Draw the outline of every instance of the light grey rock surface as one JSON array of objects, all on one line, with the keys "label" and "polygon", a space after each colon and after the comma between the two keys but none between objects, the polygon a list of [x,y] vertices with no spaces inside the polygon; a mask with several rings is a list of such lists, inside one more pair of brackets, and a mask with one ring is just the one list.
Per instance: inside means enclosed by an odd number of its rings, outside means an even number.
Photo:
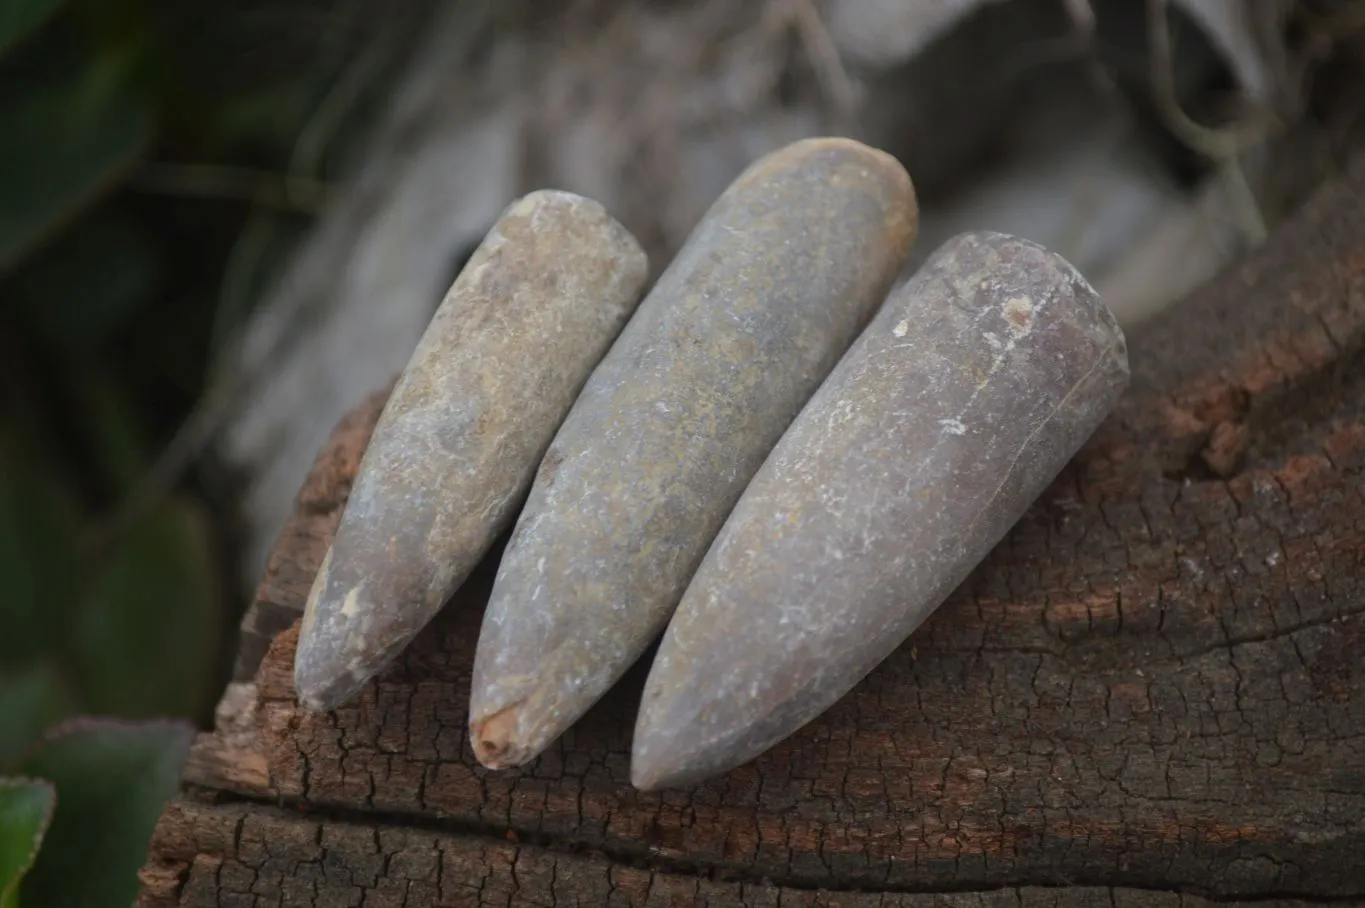
[{"label": "light grey rock surface", "polygon": [[632,236],[595,201],[565,192],[538,191],[509,206],[471,258],[433,318],[386,405],[366,451],[341,523],[308,599],[294,668],[299,699],[314,711],[335,708],[389,662],[439,610],[510,522],[546,449],[587,378],[633,312],[647,280],[647,258]]},{"label": "light grey rock surface", "polygon": [[906,639],[1005,534],[1108,414],[1129,380],[1121,328],[1080,274],[1063,259],[1028,241],[996,233],[971,233],[949,240],[908,283],[898,288],[786,432],[744,493],[702,562],[669,625],[647,681],[633,742],[632,782],[646,790],[689,784],[750,761],[831,706]]},{"label": "light grey rock surface", "polygon": [[596,701],[657,636],[726,515],[770,449],[876,309],[907,256],[918,222],[911,179],[894,158],[849,139],[815,139],[797,142],[761,158],[741,174],[715,202],[592,376],[545,457],[500,566],[476,653],[469,713],[475,755],[490,768],[521,764],[537,755]]}]

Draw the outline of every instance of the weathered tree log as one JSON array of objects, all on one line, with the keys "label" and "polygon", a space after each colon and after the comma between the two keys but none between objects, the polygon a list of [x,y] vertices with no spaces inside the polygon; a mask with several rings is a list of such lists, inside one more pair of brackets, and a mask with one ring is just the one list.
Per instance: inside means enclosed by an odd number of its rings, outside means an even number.
[{"label": "weathered tree log", "polygon": [[[290,684],[295,629],[277,634],[253,681],[231,688],[217,729],[197,742],[181,797],[164,812],[144,874],[143,905],[658,905],[1199,904],[1201,899],[1351,901],[1365,892],[1365,496],[1365,163],[1317,194],[1267,245],[1130,340],[1134,385],[1119,408],[1023,520],[924,627],[837,706],[758,761],[693,790],[644,795],[628,786],[628,743],[644,671],[638,668],[544,756],[521,772],[486,772],[467,746],[465,713],[474,640],[491,577],[487,565],[394,667],[338,712],[315,717],[297,707]],[[263,582],[255,615],[261,643],[302,606],[378,407],[374,401],[340,426],[303,491]]]}]

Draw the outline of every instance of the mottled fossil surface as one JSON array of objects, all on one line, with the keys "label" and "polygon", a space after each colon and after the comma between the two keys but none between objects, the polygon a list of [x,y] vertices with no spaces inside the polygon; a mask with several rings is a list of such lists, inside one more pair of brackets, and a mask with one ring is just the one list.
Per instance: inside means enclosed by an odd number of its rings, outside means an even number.
[{"label": "mottled fossil surface", "polygon": [[848,139],[814,139],[794,143],[755,162],[719,197],[658,281],[586,386],[545,456],[500,567],[480,637],[471,697],[471,733],[476,755],[491,768],[520,764],[537,755],[597,701],[657,636],[726,515],[771,448],[880,304],[907,255],[918,223],[912,182],[895,158]]},{"label": "mottled fossil surface", "polygon": [[898,288],[790,427],[742,496],[695,575],[668,628],[646,685],[633,745],[632,781],[644,790],[693,783],[754,758],[831,706],[889,654],[934,610],[1010,529],[1109,413],[1129,382],[1124,334],[1085,279],[1066,261],[1030,241],[995,233],[969,233],[944,243],[909,283]]},{"label": "mottled fossil surface", "polygon": [[541,457],[585,381],[632,313],[647,280],[647,258],[631,235],[595,201],[566,192],[538,191],[509,206],[453,284],[389,398],[366,451],[342,521],[309,595],[294,672],[301,702],[318,711],[335,708],[392,659],[443,606],[516,513]]}]

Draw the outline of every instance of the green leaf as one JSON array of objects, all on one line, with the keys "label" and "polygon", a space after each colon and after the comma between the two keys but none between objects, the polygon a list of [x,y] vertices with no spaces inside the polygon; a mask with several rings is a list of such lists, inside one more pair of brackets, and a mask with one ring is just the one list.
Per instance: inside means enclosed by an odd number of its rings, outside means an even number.
[{"label": "green leaf", "polygon": [[157,291],[163,263],[158,251],[137,219],[105,208],[83,219],[15,270],[6,292],[24,318],[54,347],[83,353],[131,317]]},{"label": "green leaf", "polygon": [[80,518],[74,496],[20,438],[0,436],[0,578],[4,578],[0,596],[0,622],[5,629],[0,635],[0,666],[24,666],[55,649],[61,640],[79,594],[79,582],[83,572],[78,545]]},{"label": "green leaf", "polygon": [[127,89],[120,62],[78,70],[55,83],[41,84],[0,107],[0,197],[6,201],[0,208],[0,273],[8,269],[113,184],[118,175],[135,162],[153,136],[153,112],[144,99]]},{"label": "green leaf", "polygon": [[5,0],[0,5],[0,54],[5,53],[44,23],[62,4],[63,0]]},{"label": "green leaf", "polygon": [[56,800],[56,793],[52,783],[37,779],[0,777],[0,908],[17,908],[20,883],[33,864],[51,820]]},{"label": "green leaf", "polygon": [[51,662],[44,659],[14,673],[0,674],[0,767],[8,766],[20,757],[44,729],[74,712],[74,705],[60,676]]},{"label": "green leaf", "polygon": [[48,780],[56,786],[59,802],[45,845],[22,887],[24,905],[72,908],[128,908],[138,891],[137,872],[145,861],[147,845],[161,811],[176,791],[194,729],[186,723],[159,721],[138,723],[88,719],[74,720],[56,728],[23,764],[24,773]]},{"label": "green leaf", "polygon": [[93,712],[131,717],[170,715],[193,717],[206,715],[218,687],[223,609],[213,554],[210,522],[202,509],[187,499],[174,499],[156,508],[131,527],[97,572],[71,629],[72,670],[78,677],[87,707]]}]

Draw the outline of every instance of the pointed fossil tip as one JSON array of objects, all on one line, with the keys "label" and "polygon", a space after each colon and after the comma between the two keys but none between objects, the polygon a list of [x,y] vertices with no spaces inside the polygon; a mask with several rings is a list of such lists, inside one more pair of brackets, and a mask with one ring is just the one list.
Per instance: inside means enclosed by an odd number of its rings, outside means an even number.
[{"label": "pointed fossil tip", "polygon": [[[509,564],[505,555],[485,616],[476,650],[471,679],[468,715],[469,742],[480,764],[493,770],[525,765],[541,755],[591,708],[615,679],[610,663],[602,669],[601,649],[586,642],[594,639],[582,620],[574,629],[579,638],[548,643],[527,632],[527,623],[501,620],[508,596],[500,599],[497,584],[502,583]],[[538,622],[545,616],[532,615]]]},{"label": "pointed fossil tip", "polygon": [[356,678],[350,671],[333,666],[325,653],[313,653],[314,647],[310,646],[305,649],[305,641],[301,639],[294,666],[294,684],[298,702],[307,710],[314,713],[325,713],[336,709],[352,696],[363,686],[364,680]]},{"label": "pointed fossil tip", "polygon": [[348,658],[340,641],[346,638],[336,630],[338,609],[322,601],[330,552],[307,603],[294,657],[293,678],[296,696],[300,704],[310,712],[323,713],[336,709],[357,692],[373,673],[352,658]]},{"label": "pointed fossil tip", "polygon": [[310,668],[313,663],[295,661],[294,683],[298,702],[309,712],[320,714],[330,712],[339,707],[363,686],[349,676],[338,676],[334,674],[324,674]]},{"label": "pointed fossil tip", "polygon": [[[700,781],[711,773],[696,768],[689,754],[681,748],[665,746],[641,746],[637,743],[633,750],[630,766],[631,785],[641,792],[652,792],[665,789],[686,787]],[[642,738],[637,734],[636,742]]]},{"label": "pointed fossil tip", "polygon": [[652,760],[649,765],[642,765],[633,759],[630,768],[630,780],[633,787],[642,792],[652,792],[671,787],[671,769],[654,765]]},{"label": "pointed fossil tip", "polygon": [[723,748],[705,747],[693,731],[642,706],[633,737],[630,770],[631,785],[639,791],[648,792],[691,786],[732,767]]},{"label": "pointed fossil tip", "polygon": [[[728,697],[715,685],[674,682],[668,668],[678,662],[662,647],[646,682],[632,738],[630,767],[631,785],[644,792],[691,787],[749,762],[775,743],[760,716],[755,716],[751,702]],[[716,676],[714,668],[690,663],[708,677]]]},{"label": "pointed fossil tip", "polygon": [[296,697],[301,705],[311,712],[320,713],[335,710],[353,697],[391,662],[422,626],[393,620],[402,613],[389,603],[374,601],[372,590],[388,588],[389,584],[374,581],[373,576],[354,582],[347,582],[333,574],[334,544],[325,555],[307,600],[294,655],[293,678]]},{"label": "pointed fossil tip", "polygon": [[522,739],[518,725],[522,702],[517,702],[483,718],[470,722],[470,742],[477,760],[486,768],[496,770],[507,769],[522,765],[537,756],[539,751]]},{"label": "pointed fossil tip", "polygon": [[331,711],[332,707],[330,703],[319,697],[301,693],[298,696],[298,701],[302,707],[309,712],[317,714],[322,714]]}]

